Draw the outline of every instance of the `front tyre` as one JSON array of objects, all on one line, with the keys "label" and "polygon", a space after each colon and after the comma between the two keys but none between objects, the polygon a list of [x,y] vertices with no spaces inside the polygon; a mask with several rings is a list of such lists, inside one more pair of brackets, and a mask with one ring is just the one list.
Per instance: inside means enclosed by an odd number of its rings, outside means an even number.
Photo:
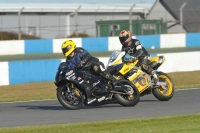
[{"label": "front tyre", "polygon": [[117,94],[119,93],[114,94],[115,98],[118,100],[119,104],[126,107],[130,106],[134,106],[139,102],[140,96],[140,95],[137,88],[129,81],[121,79],[121,80],[118,81],[119,84],[121,84],[128,89],[128,91],[129,95],[125,94]]},{"label": "front tyre", "polygon": [[76,110],[80,109],[83,105],[84,101],[84,96],[82,94],[76,87],[72,88],[70,87],[70,83],[68,87],[68,89],[66,86],[58,87],[57,90],[57,98],[61,105],[62,105],[66,108],[70,110]]},{"label": "front tyre", "polygon": [[174,85],[171,79],[167,74],[162,72],[159,72],[157,73],[159,77],[159,82],[165,82],[166,84],[165,88],[164,90],[161,86],[152,90],[153,95],[159,100],[162,101],[167,101],[171,99],[173,97],[174,93]]}]

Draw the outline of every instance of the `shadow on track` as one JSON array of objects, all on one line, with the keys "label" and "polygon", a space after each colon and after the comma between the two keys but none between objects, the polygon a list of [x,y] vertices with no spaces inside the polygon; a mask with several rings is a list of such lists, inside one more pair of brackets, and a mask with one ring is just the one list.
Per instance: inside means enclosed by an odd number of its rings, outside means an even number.
[{"label": "shadow on track", "polygon": [[[30,109],[33,110],[69,110],[67,109],[62,106],[17,106],[17,107]],[[117,105],[112,104],[111,106],[107,105],[106,107],[106,105],[96,106],[84,106],[79,110],[84,109],[88,109],[103,108],[108,108],[119,107],[123,107],[121,105],[115,104]]]},{"label": "shadow on track", "polygon": [[[43,105],[45,106],[17,106],[17,107],[30,109],[33,110],[69,110],[65,108],[61,105],[59,106],[47,106]],[[117,104],[111,104],[101,105],[93,106],[95,105],[89,106],[84,106],[79,110],[84,109],[90,109],[105,108],[110,108],[119,107],[123,107],[123,106],[120,105],[116,103]],[[138,104],[141,102],[143,103],[144,102],[148,102],[146,103],[151,102],[161,102],[158,100],[140,100]],[[128,108],[126,107],[124,107],[124,108]],[[133,107],[135,107],[134,105]]]},{"label": "shadow on track", "polygon": [[[140,100],[139,102],[160,102],[162,101],[156,100]],[[139,104],[140,103],[138,103],[138,104]]]}]

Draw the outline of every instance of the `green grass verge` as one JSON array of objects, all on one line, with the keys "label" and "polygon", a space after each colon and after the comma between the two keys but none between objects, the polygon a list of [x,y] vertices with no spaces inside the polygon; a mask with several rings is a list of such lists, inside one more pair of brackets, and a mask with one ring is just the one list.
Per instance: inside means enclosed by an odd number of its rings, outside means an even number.
[{"label": "green grass verge", "polygon": [[113,121],[91,122],[84,123],[66,124],[54,125],[36,126],[19,127],[9,128],[0,128],[0,132],[3,133],[133,133],[185,133],[199,133],[200,129],[199,122],[200,124],[200,114],[194,114],[192,115],[182,115],[178,116],[162,117],[144,119],[140,119],[118,120]]},{"label": "green grass verge", "polygon": [[[53,82],[32,83],[22,84],[15,85],[1,86],[0,87],[0,92],[1,96],[0,98],[0,102],[5,102],[20,101],[35,100],[52,99],[56,99],[56,87]],[[175,88],[175,89],[194,88],[200,88],[200,71],[193,71],[191,72],[184,72],[168,73],[168,74],[171,78],[174,84]]]}]

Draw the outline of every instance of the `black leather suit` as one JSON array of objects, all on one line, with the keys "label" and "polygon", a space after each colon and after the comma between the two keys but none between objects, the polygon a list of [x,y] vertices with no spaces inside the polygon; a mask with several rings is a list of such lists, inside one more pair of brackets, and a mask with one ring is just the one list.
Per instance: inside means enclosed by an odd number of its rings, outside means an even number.
[{"label": "black leather suit", "polygon": [[113,83],[117,81],[116,80],[109,72],[105,71],[105,67],[103,63],[100,61],[99,60],[99,59],[92,56],[87,52],[88,51],[82,48],[78,47],[74,50],[74,56],[72,57],[68,57],[66,60],[66,67],[70,69],[77,68],[75,69],[80,69],[89,71],[94,74],[98,74],[107,79],[113,82]]},{"label": "black leather suit", "polygon": [[125,57],[127,54],[131,56],[135,57],[139,59],[139,64],[143,70],[144,71],[151,75],[153,74],[153,70],[150,65],[150,63],[151,63],[149,59],[150,55],[147,51],[142,45],[139,40],[135,39],[131,39],[131,45],[128,47],[123,45],[122,47],[122,51],[125,51],[126,55],[124,56],[122,60],[125,62],[129,60]]}]

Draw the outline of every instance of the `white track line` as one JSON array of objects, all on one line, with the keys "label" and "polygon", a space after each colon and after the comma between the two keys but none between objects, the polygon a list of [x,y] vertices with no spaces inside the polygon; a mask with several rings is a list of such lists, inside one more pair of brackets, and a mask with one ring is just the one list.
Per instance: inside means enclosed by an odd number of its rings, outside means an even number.
[{"label": "white track line", "polygon": [[187,89],[177,89],[174,91],[178,91],[191,90],[200,89],[200,88],[189,88]]},{"label": "white track line", "polygon": [[45,99],[43,100],[35,100],[23,101],[10,102],[0,102],[0,104],[7,103],[17,103],[30,102],[40,101],[44,101],[57,100],[55,99]]}]

